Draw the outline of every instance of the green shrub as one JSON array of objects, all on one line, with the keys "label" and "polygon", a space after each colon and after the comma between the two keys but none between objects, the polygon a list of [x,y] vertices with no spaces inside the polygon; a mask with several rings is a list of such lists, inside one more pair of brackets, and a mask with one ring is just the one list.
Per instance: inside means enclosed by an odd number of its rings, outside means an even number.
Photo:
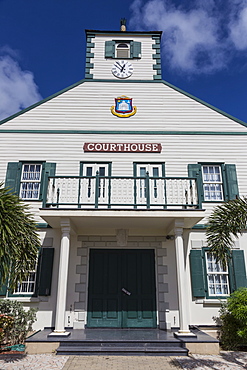
[{"label": "green shrub", "polygon": [[219,337],[222,347],[227,350],[235,350],[242,346],[247,346],[247,288],[240,288],[231,294],[226,303],[222,305],[222,306],[219,312],[219,317],[221,324],[220,332],[219,333]]},{"label": "green shrub", "polygon": [[7,334],[13,326],[14,324],[14,318],[5,314],[0,314],[0,344],[4,343],[6,341],[7,335]]},{"label": "green shrub", "polygon": [[[21,302],[14,301],[10,300],[0,299],[0,312],[2,319],[3,325],[4,327],[1,326],[1,319],[0,322],[0,326],[3,330],[1,331],[0,340],[0,344],[7,343],[12,345],[24,342],[26,338],[28,331],[32,330],[32,325],[36,320],[36,314],[37,310],[33,308],[29,309],[30,310],[25,310]],[[8,317],[13,319],[3,319]],[[6,320],[10,323],[6,325]]]}]

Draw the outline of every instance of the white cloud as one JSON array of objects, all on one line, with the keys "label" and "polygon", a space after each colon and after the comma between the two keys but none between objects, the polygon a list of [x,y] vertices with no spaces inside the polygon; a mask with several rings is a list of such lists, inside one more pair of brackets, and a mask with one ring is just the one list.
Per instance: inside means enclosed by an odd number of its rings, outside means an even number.
[{"label": "white cloud", "polygon": [[130,26],[135,29],[148,30],[163,30],[163,53],[164,59],[167,64],[171,68],[192,74],[199,73],[212,73],[216,71],[227,67],[229,61],[236,50],[247,50],[247,0],[192,0],[189,2],[181,2],[181,5],[176,6],[169,0],[134,0],[131,7],[132,15],[130,22]]},{"label": "white cloud", "polygon": [[0,120],[5,118],[29,106],[42,99],[42,98],[38,91],[38,88],[34,81],[34,77],[32,72],[22,70],[19,64],[16,59],[17,53],[13,50],[7,46],[0,48]]},{"label": "white cloud", "polygon": [[243,50],[247,49],[247,5],[245,8],[241,9],[236,19],[232,20],[232,21],[229,26],[230,32],[230,37],[235,46],[237,50]]}]

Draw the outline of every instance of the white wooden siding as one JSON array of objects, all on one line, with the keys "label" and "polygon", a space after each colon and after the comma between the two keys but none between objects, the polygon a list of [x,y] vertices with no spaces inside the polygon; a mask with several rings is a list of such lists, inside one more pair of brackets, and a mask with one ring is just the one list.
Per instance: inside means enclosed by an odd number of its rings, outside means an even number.
[{"label": "white wooden siding", "polygon": [[[137,130],[156,131],[160,130],[165,131],[207,131],[220,132],[225,131],[246,132],[247,128],[200,103],[161,83],[131,83],[89,82],[85,82],[46,102],[24,113],[1,125],[0,129],[13,129],[54,130],[58,129],[69,130]],[[137,114],[129,118],[120,118],[113,115],[110,110],[111,106],[114,106],[116,97],[125,95],[133,99],[133,105],[137,107]]]}]

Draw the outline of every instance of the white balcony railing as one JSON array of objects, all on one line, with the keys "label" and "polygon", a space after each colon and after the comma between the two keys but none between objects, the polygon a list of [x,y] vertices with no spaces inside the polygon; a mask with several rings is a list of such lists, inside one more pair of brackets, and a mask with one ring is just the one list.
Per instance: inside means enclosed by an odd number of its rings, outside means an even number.
[{"label": "white balcony railing", "polygon": [[73,177],[63,176],[48,177],[47,182],[47,192],[43,207],[49,208],[94,208],[143,209],[170,209],[199,208],[196,178],[149,177],[148,172],[145,177],[121,177],[99,176],[97,173],[96,176],[77,176]]}]

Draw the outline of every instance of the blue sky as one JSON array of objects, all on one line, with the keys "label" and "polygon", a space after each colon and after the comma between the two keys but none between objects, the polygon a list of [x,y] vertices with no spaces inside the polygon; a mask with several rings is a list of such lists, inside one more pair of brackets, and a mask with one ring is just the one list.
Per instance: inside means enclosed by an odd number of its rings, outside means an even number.
[{"label": "blue sky", "polygon": [[247,123],[247,0],[125,0],[121,1],[107,0],[0,0],[0,118],[4,118],[84,78],[85,54],[85,29],[108,30],[119,30],[120,18],[126,17],[128,30],[163,30],[162,51],[163,79]]}]

